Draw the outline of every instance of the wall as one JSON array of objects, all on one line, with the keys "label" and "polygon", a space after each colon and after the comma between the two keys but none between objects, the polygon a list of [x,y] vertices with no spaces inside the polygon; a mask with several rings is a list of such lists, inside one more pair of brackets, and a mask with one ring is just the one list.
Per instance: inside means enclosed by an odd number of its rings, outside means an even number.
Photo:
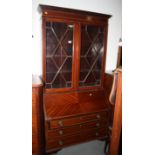
[{"label": "wall", "polygon": [[32,53],[33,59],[33,64],[32,68],[33,74],[42,74],[42,46],[41,39],[41,16],[40,11],[38,5],[41,4],[56,6],[70,8],[95,12],[108,14],[112,15],[112,18],[110,18],[109,23],[108,41],[107,52],[106,70],[111,70],[115,68],[116,64],[118,45],[119,40],[122,36],[121,35],[121,30],[122,24],[121,26],[122,18],[122,4],[121,0],[33,0],[32,7],[32,34],[34,38],[32,39],[33,41],[33,49]]}]

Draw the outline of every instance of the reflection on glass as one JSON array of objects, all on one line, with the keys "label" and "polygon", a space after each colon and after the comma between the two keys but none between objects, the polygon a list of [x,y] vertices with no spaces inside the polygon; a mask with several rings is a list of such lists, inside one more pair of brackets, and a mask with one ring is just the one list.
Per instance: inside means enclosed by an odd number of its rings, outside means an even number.
[{"label": "reflection on glass", "polygon": [[46,88],[60,88],[71,87],[72,83],[72,62],[73,44],[73,25],[67,25],[66,23],[48,22],[46,24]]},{"label": "reflection on glass", "polygon": [[82,26],[81,39],[81,46],[80,65],[80,78],[79,85],[82,86],[91,86],[100,85],[101,81],[101,67],[103,51],[103,28],[96,26],[92,26],[84,25]]}]

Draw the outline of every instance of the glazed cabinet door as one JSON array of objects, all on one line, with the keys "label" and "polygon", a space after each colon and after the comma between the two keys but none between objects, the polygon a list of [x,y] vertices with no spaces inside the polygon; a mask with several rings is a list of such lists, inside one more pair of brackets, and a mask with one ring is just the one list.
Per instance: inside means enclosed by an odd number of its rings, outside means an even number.
[{"label": "glazed cabinet door", "polygon": [[100,87],[101,85],[102,77],[103,61],[104,43],[104,28],[103,26],[89,25],[83,25],[85,24],[81,25],[81,42],[80,61],[80,68],[79,83],[79,87],[85,87],[96,86]]},{"label": "glazed cabinet door", "polygon": [[46,21],[44,25],[45,27],[44,37],[45,41],[45,55],[44,53],[45,59],[44,73],[45,83],[45,88],[48,89],[52,88],[53,89],[64,89],[62,90],[74,88],[73,87],[73,65],[74,57],[73,59],[74,47],[74,25],[73,23],[53,21]]}]

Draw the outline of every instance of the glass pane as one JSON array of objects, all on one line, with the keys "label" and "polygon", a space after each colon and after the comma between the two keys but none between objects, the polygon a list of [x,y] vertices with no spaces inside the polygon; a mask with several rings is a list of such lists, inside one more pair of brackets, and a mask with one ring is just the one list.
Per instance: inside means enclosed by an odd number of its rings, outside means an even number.
[{"label": "glass pane", "polygon": [[101,83],[101,67],[103,51],[103,40],[104,36],[103,32],[103,28],[96,26],[94,26],[82,25],[81,40],[81,45],[80,64],[80,78],[79,85],[82,86],[93,86],[100,85]]},{"label": "glass pane", "polygon": [[46,88],[62,88],[71,87],[72,85],[72,64],[73,44],[73,25],[64,23],[52,22],[47,22],[46,25]]}]

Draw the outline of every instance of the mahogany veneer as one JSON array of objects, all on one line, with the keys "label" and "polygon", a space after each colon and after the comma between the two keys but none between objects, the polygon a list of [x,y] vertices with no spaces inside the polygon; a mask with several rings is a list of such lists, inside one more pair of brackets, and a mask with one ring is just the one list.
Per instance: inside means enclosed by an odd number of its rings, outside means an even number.
[{"label": "mahogany veneer", "polygon": [[32,79],[32,154],[35,155],[42,155],[44,151],[44,141],[43,124],[43,110],[42,97],[43,85],[39,77],[37,76],[33,76]]},{"label": "mahogany veneer", "polygon": [[106,81],[105,66],[107,42],[108,24],[108,19],[112,16],[97,13],[75,10],[61,8],[41,5],[43,22],[42,26],[43,36],[43,79],[44,85],[43,100],[44,108],[45,128],[46,154],[50,154],[52,152],[67,146],[95,139],[102,139],[108,137],[108,128],[110,120],[110,107],[108,98],[108,94],[106,91]]}]

